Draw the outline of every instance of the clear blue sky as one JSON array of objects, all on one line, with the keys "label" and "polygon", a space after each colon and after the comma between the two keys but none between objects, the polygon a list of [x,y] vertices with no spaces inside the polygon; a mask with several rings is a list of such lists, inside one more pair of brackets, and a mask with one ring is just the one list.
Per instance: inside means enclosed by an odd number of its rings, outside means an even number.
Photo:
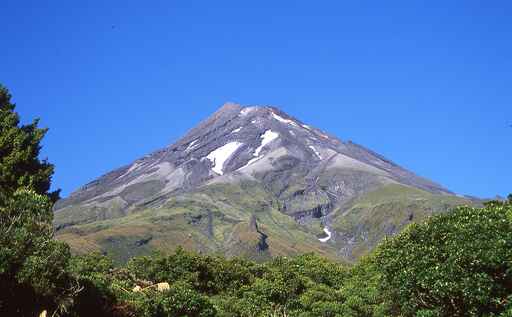
[{"label": "clear blue sky", "polygon": [[423,176],[439,182],[455,192],[485,197],[512,193],[512,1],[149,1],[41,1],[1,0],[0,12],[2,46],[0,56],[0,81],[10,89],[24,122],[40,116],[42,125],[51,128],[44,142],[43,155],[57,165],[53,186],[62,188],[64,195],[102,174],[173,142],[227,101],[249,104],[272,104],[306,122],[338,136],[364,145]]}]

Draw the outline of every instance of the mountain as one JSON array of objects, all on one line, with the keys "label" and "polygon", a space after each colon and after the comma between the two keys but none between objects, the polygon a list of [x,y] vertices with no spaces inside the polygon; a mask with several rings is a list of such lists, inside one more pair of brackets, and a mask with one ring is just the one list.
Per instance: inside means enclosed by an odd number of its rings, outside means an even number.
[{"label": "mountain", "polygon": [[54,224],[57,238],[68,242],[75,252],[98,251],[108,253],[121,263],[135,255],[147,254],[153,250],[172,250],[179,246],[205,253],[218,253],[228,256],[243,256],[262,261],[272,256],[314,252],[330,257],[351,261],[371,250],[385,236],[397,233],[408,223],[422,220],[430,214],[444,211],[458,204],[471,204],[469,200],[458,196],[436,183],[418,176],[363,146],[339,139],[319,129],[309,126],[274,107],[253,106],[247,107],[229,103],[190,131],[176,143],[108,173],[87,184],[56,204]]}]

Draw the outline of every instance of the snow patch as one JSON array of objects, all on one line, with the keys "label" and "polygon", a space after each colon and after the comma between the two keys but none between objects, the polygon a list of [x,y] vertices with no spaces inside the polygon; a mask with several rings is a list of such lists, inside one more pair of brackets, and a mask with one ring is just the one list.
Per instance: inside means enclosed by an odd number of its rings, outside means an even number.
[{"label": "snow patch", "polygon": [[240,132],[242,129],[242,127],[238,127],[240,128],[235,129],[231,132],[232,134],[235,133]]},{"label": "snow patch", "polygon": [[188,146],[185,151],[188,151],[192,149],[198,141],[197,139],[193,141],[188,145]]},{"label": "snow patch", "polygon": [[223,175],[223,165],[239,147],[243,145],[243,143],[237,142],[231,142],[220,147],[208,154],[206,158],[210,160],[214,165],[212,170],[218,174]]},{"label": "snow patch", "polygon": [[291,130],[289,130],[289,133],[293,136],[295,136],[295,133]]},{"label": "snow patch", "polygon": [[314,131],[313,128],[305,124],[301,124],[302,127],[308,130],[316,133],[322,137],[328,139],[330,138],[326,135],[317,131]]},{"label": "snow patch", "polygon": [[256,109],[256,107],[245,107],[247,108],[243,108],[241,111],[241,114],[244,116],[248,114]]},{"label": "snow patch", "polygon": [[324,243],[331,239],[332,235],[331,231],[326,227],[324,227],[323,231],[324,231],[327,236],[328,237],[323,238],[319,238],[319,241]]},{"label": "snow patch", "polygon": [[255,157],[250,160],[243,167],[239,168],[242,169],[252,164],[262,158],[259,155],[261,151],[264,147],[265,146],[274,140],[279,137],[279,134],[270,130],[267,130],[264,134],[259,137],[262,139],[261,145],[257,148],[253,154]]},{"label": "snow patch", "polygon": [[284,123],[289,124],[293,126],[298,127],[297,123],[291,120],[287,119],[284,118],[278,115],[273,112],[272,111],[272,116],[277,120]]},{"label": "snow patch", "polygon": [[120,176],[117,179],[122,178],[134,171],[140,168],[145,163],[134,162],[131,167],[124,173]]},{"label": "snow patch", "polygon": [[310,145],[309,148],[313,150],[316,155],[319,159],[323,159],[322,158],[320,154],[316,149],[315,147]]},{"label": "snow patch", "polygon": [[268,130],[262,135],[261,136],[262,140],[261,144],[255,151],[253,155],[255,156],[259,156],[259,154],[261,151],[266,145],[274,140],[279,137],[279,134],[270,130]]},{"label": "snow patch", "polygon": [[246,164],[241,168],[243,168],[252,164],[257,161],[261,159],[261,157],[255,157],[253,158],[246,163],[248,164]]}]

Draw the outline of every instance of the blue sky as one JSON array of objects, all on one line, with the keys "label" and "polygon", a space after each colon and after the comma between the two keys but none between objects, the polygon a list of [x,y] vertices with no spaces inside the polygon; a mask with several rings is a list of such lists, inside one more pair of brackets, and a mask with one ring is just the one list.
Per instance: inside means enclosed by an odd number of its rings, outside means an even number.
[{"label": "blue sky", "polygon": [[0,6],[0,20],[3,26],[0,60],[0,82],[9,88],[24,123],[40,116],[42,125],[50,128],[44,143],[43,155],[56,165],[54,187],[62,188],[64,195],[102,174],[173,142],[227,101],[249,104],[274,105],[305,122],[348,140],[367,146],[401,165],[442,184],[455,192],[485,197],[512,193],[512,87],[512,3],[508,1],[172,1],[39,1],[3,0]]}]

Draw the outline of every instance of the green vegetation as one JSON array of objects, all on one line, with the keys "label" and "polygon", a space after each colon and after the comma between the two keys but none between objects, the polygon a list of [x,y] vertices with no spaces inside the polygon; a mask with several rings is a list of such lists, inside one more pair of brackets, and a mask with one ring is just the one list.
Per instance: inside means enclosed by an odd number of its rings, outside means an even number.
[{"label": "green vegetation", "polygon": [[10,101],[10,96],[7,90],[0,85],[0,286],[0,315],[34,315],[42,306],[57,311],[65,311],[69,305],[68,301],[78,290],[66,274],[65,267],[70,255],[69,247],[65,244],[54,240],[52,222],[52,202],[58,198],[58,192],[48,192],[53,172],[53,165],[38,159],[40,147],[39,143],[47,130],[37,128],[37,120],[29,125],[19,126],[19,117]]},{"label": "green vegetation", "polygon": [[[259,261],[282,255],[296,255],[314,252],[334,259],[336,252],[332,245],[320,243],[316,234],[322,232],[318,223],[315,229],[298,224],[291,216],[284,214],[277,209],[277,201],[257,183],[248,181],[230,184],[215,184],[203,187],[194,192],[186,193],[168,200],[160,207],[143,207],[125,216],[82,224],[76,216],[86,214],[77,208],[60,210],[55,214],[57,226],[66,223],[78,223],[57,231],[56,238],[70,245],[74,253],[105,252],[118,264],[124,264],[134,256],[149,255],[152,251],[171,252],[180,246],[197,252],[222,254],[227,257],[242,255],[247,258]],[[267,236],[268,249],[263,250],[257,246],[262,240],[261,232]],[[251,229],[249,224],[252,217],[257,221],[259,232]]]},{"label": "green vegetation", "polygon": [[[19,140],[32,140],[11,145],[3,132],[17,134],[18,120],[6,90],[2,88],[2,130],[2,140],[0,144],[0,182],[0,316],[36,316],[45,309],[49,316],[208,316],[238,317],[275,316],[355,316],[490,316],[512,317],[512,195],[507,202],[491,201],[481,208],[457,207],[448,212],[424,215],[420,224],[404,224],[406,229],[394,236],[384,239],[372,253],[351,267],[312,253],[289,258],[277,256],[261,263],[241,258],[197,254],[178,247],[171,253],[134,257],[125,265],[116,267],[112,259],[104,255],[93,253],[72,256],[68,245],[53,239],[52,204],[55,194],[48,192],[53,165],[38,160],[39,142],[44,133],[34,127],[21,129]],[[227,205],[229,218],[217,213],[218,205],[205,201],[211,208],[210,221],[234,225],[237,235],[230,235],[231,246],[242,248],[258,247],[260,251],[279,253],[294,247],[283,243],[292,236],[278,238],[285,227],[272,226],[272,219],[287,216],[275,211],[272,204],[256,207],[260,212],[248,222]],[[151,243],[151,222],[172,220],[174,226],[203,225],[200,210],[187,210],[178,200],[150,215],[146,212],[131,215],[125,219],[125,231],[110,227],[108,221],[83,226],[78,229],[109,234],[128,248],[132,242],[140,244]],[[398,208],[398,215],[407,215],[396,202],[415,200],[420,206],[425,194],[404,188],[386,188],[379,192],[371,193],[357,202],[359,212],[365,214],[363,206],[373,206],[375,197],[385,205]],[[276,237],[276,245],[267,249],[259,242],[267,235]],[[231,194],[249,189],[242,186],[221,189]],[[252,205],[259,203],[241,196],[240,204]],[[224,240],[223,231],[208,233]],[[81,244],[94,251],[96,242],[86,244]],[[260,228],[255,222],[256,217],[267,225]],[[202,199],[199,192],[186,199]],[[439,199],[438,204],[445,206],[452,204]],[[130,241],[127,232],[136,237],[137,241]],[[347,225],[341,219],[337,219],[339,226]],[[366,217],[368,223],[372,220],[369,213]]]},{"label": "green vegetation", "polygon": [[[204,256],[178,248],[173,254],[158,254],[133,258],[125,266],[116,268],[109,257],[94,254],[70,257],[66,245],[50,240],[48,198],[26,191],[20,191],[12,198],[19,202],[5,210],[23,210],[27,218],[14,226],[21,232],[15,240],[3,236],[2,247],[2,283],[6,283],[5,272],[15,271],[8,280],[11,292],[2,296],[2,311],[28,316],[44,308],[61,315],[78,316],[361,316],[510,316],[512,309],[512,202],[490,202],[483,208],[459,207],[450,212],[436,215],[419,224],[412,224],[395,237],[387,239],[370,255],[351,267],[311,254],[291,258],[277,257],[261,264],[241,258],[226,259],[220,256]],[[2,228],[6,228],[13,215],[3,214]],[[168,289],[157,291],[157,283],[168,283]],[[29,242],[35,245],[24,248],[15,247]]]},{"label": "green vegetation", "polygon": [[[214,256],[202,256],[179,249],[175,253],[167,256],[157,254],[133,259],[123,268],[111,270],[107,264],[100,275],[95,262],[108,262],[107,258],[96,255],[74,257],[75,267],[81,268],[77,275],[80,280],[85,280],[98,291],[89,291],[90,294],[101,294],[97,301],[103,303],[111,301],[113,307],[122,307],[138,316],[281,316],[337,316],[343,312],[343,300],[341,287],[348,274],[348,269],[341,265],[311,254],[292,258],[278,257],[262,264],[239,258],[228,259]],[[168,282],[170,286],[169,290],[162,292],[150,287],[159,282]],[[143,291],[133,292],[135,286],[140,286]],[[81,314],[91,314],[94,312],[85,310]]]},{"label": "green vegetation", "polygon": [[0,284],[2,288],[0,295],[0,311],[8,315],[18,315],[22,316],[33,314],[42,307],[54,310],[65,310],[67,306],[67,301],[78,289],[67,276],[65,268],[70,255],[69,246],[53,239],[52,216],[51,204],[48,198],[26,189],[18,189],[8,200],[0,210]]},{"label": "green vegetation", "polygon": [[[109,200],[83,205],[69,205],[55,213],[56,238],[69,244],[74,255],[92,252],[107,253],[118,264],[124,264],[134,256],[149,255],[152,251],[171,252],[180,246],[197,252],[221,254],[227,257],[240,256],[259,261],[276,256],[290,256],[313,252],[332,259],[354,262],[374,249],[384,237],[396,234],[412,222],[421,222],[433,214],[445,212],[459,205],[475,205],[470,200],[450,195],[437,195],[421,190],[398,184],[390,184],[378,187],[373,191],[363,194],[359,198],[342,205],[332,206],[334,210],[329,217],[329,226],[337,233],[336,238],[323,244],[317,239],[324,236],[322,219],[309,216],[298,224],[291,210],[302,210],[298,205],[303,204],[305,210],[318,210],[326,204],[321,195],[309,194],[307,199],[313,206],[305,202],[304,195],[279,199],[258,181],[240,180],[239,182],[210,184],[185,193],[178,194],[157,205],[143,205],[127,208],[121,197],[115,196]],[[255,217],[260,233],[249,230],[249,221]],[[257,247],[262,238],[261,232],[266,235],[267,250],[262,250]],[[293,184],[294,189],[302,188],[303,184]],[[284,212],[283,200],[288,207]]]},{"label": "green vegetation", "polygon": [[384,241],[375,253],[376,264],[382,276],[381,283],[383,295],[393,302],[392,310],[402,315],[410,316],[420,312],[422,316],[470,316],[495,315],[503,311],[507,305],[511,308],[512,290],[512,200],[507,203],[497,202],[489,202],[485,208],[479,209],[460,207],[447,214],[431,218],[423,225],[412,224],[397,237]]},{"label": "green vegetation", "polygon": [[[100,305],[81,305],[85,311],[77,309],[76,314],[102,314],[107,316],[113,312],[139,316],[503,316],[512,314],[512,201],[504,202],[492,201],[481,208],[459,207],[449,212],[432,216],[420,224],[411,224],[401,233],[382,242],[374,252],[351,267],[313,254],[307,254],[291,258],[277,257],[263,263],[258,263],[240,258],[227,259],[220,256],[204,256],[178,248],[174,253],[166,255],[160,254],[133,258],[123,267],[115,268],[107,257],[98,255],[84,255],[73,258],[70,274],[87,287],[75,303],[88,302],[104,303]],[[151,286],[160,283],[169,283],[169,289],[162,292]],[[89,310],[103,307],[101,312]],[[134,287],[142,287],[141,291],[135,292]]]},{"label": "green vegetation", "polygon": [[18,188],[25,188],[30,189],[39,194],[46,195],[54,202],[59,198],[59,191],[49,192],[51,180],[53,174],[54,166],[45,160],[41,161],[38,157],[41,148],[40,143],[48,129],[41,129],[37,127],[38,123],[37,118],[33,123],[26,125],[20,125],[19,115],[14,111],[15,105],[11,103],[11,96],[6,88],[0,84],[0,198],[0,204],[7,202],[9,196],[13,194]]}]

